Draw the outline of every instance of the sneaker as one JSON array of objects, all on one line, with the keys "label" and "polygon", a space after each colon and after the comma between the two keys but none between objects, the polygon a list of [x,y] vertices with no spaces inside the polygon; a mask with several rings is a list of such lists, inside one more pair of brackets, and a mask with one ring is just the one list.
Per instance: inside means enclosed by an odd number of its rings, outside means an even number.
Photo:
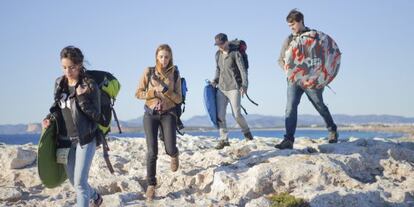
[{"label": "sneaker", "polygon": [[244,133],[244,135],[245,139],[250,141],[253,140],[253,136],[252,136],[251,132],[246,132],[248,133]]},{"label": "sneaker", "polygon": [[227,146],[230,146],[230,143],[228,141],[222,140],[217,144],[218,145],[214,148],[218,150],[225,148],[223,147]]},{"label": "sneaker", "polygon": [[153,201],[155,194],[155,185],[150,185],[147,187],[146,196],[146,200],[149,201]]},{"label": "sneaker", "polygon": [[90,201],[90,205],[88,206],[93,207],[97,207],[101,206],[102,202],[103,204],[103,199],[101,195],[99,194],[97,194],[97,198],[91,202]]},{"label": "sneaker", "polygon": [[339,133],[338,135],[337,131],[330,131],[328,137],[328,142],[331,143],[337,143],[338,141]]},{"label": "sneaker", "polygon": [[277,144],[274,146],[275,148],[283,150],[284,149],[293,149],[293,141],[292,141],[288,139],[284,139],[281,143]]},{"label": "sneaker", "polygon": [[179,157],[178,155],[175,157],[171,157],[171,168],[172,172],[176,172],[178,170],[179,164]]}]

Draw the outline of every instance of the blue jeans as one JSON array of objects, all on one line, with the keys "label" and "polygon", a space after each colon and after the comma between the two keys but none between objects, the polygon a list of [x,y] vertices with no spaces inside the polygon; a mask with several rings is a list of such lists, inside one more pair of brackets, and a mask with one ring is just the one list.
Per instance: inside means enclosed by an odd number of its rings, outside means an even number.
[{"label": "blue jeans", "polygon": [[88,207],[90,199],[95,199],[98,197],[97,193],[88,183],[88,179],[90,167],[95,153],[96,147],[96,138],[91,142],[82,146],[78,143],[76,146],[72,146],[69,152],[67,165],[65,167],[70,182],[75,189],[77,196],[77,207]]},{"label": "blue jeans", "polygon": [[301,98],[304,92],[312,104],[322,117],[324,120],[327,127],[328,131],[336,131],[337,127],[334,122],[330,112],[326,105],[324,103],[322,94],[325,88],[317,89],[304,89],[297,84],[288,83],[287,90],[287,102],[285,114],[285,126],[286,130],[285,139],[290,139],[288,140],[294,141],[294,135],[296,130],[297,122],[297,109]]}]

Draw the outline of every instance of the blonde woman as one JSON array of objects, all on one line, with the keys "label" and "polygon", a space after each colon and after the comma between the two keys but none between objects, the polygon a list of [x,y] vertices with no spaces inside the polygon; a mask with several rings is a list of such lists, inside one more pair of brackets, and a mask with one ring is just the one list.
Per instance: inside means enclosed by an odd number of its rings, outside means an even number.
[{"label": "blonde woman", "polygon": [[176,144],[176,117],[175,107],[182,102],[181,86],[179,74],[177,69],[173,62],[172,50],[169,45],[163,44],[158,47],[155,54],[156,63],[154,67],[150,67],[144,70],[137,89],[135,96],[139,99],[145,100],[145,112],[143,120],[147,146],[147,177],[148,187],[146,193],[147,200],[152,201],[155,195],[155,187],[157,183],[156,176],[156,166],[158,151],[158,142],[157,137],[159,127],[164,135],[164,141],[167,154],[171,157],[171,170],[174,172],[178,170],[179,165],[179,161],[178,157],[179,153]]}]

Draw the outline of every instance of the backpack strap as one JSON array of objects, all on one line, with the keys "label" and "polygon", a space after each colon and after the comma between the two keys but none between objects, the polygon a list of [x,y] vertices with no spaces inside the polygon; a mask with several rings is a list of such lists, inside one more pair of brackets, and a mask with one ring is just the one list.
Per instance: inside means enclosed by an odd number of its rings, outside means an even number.
[{"label": "backpack strap", "polygon": [[103,156],[109,171],[110,171],[111,174],[114,174],[114,170],[109,158],[109,154],[108,152],[110,149],[106,139],[106,135],[105,135],[101,133],[101,134],[97,136],[100,136],[102,143],[103,152]]},{"label": "backpack strap", "polygon": [[248,115],[247,111],[241,104],[240,106],[242,110],[243,108],[244,113],[247,115]]},{"label": "backpack strap", "polygon": [[120,124],[120,123],[115,110],[113,106],[114,106],[114,103],[115,99],[110,105],[110,107],[112,111],[115,121],[116,121],[119,132],[119,134],[122,134],[122,130]]},{"label": "backpack strap", "polygon": [[245,94],[248,100],[253,104],[257,106],[258,106],[258,103],[257,103],[251,99],[247,93]]},{"label": "backpack strap", "polygon": [[152,77],[155,71],[155,67],[149,67],[149,70],[147,74],[147,83],[146,88],[148,91],[149,84]]},{"label": "backpack strap", "polygon": [[220,50],[217,50],[216,54],[215,55],[216,63],[218,67],[219,64],[219,60]]},{"label": "backpack strap", "polygon": [[176,68],[174,71],[174,83],[176,83],[178,79],[179,75],[179,71],[177,66],[175,66]]},{"label": "backpack strap", "polygon": [[[177,66],[175,66],[174,75],[174,87],[176,82],[177,82],[180,75],[180,73]],[[182,100],[182,103],[185,104],[184,100]]]}]

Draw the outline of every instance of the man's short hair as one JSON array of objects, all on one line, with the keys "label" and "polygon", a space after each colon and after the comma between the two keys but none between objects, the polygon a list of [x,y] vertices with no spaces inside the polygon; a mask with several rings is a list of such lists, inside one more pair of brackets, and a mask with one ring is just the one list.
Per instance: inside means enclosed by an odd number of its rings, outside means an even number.
[{"label": "man's short hair", "polygon": [[223,33],[220,33],[216,35],[215,38],[215,44],[216,46],[221,45],[227,42],[228,40],[228,39],[227,35]]},{"label": "man's short hair", "polygon": [[286,18],[286,20],[288,23],[292,23],[293,21],[297,22],[301,22],[301,20],[304,25],[304,16],[301,12],[296,9],[294,9],[290,11]]}]

